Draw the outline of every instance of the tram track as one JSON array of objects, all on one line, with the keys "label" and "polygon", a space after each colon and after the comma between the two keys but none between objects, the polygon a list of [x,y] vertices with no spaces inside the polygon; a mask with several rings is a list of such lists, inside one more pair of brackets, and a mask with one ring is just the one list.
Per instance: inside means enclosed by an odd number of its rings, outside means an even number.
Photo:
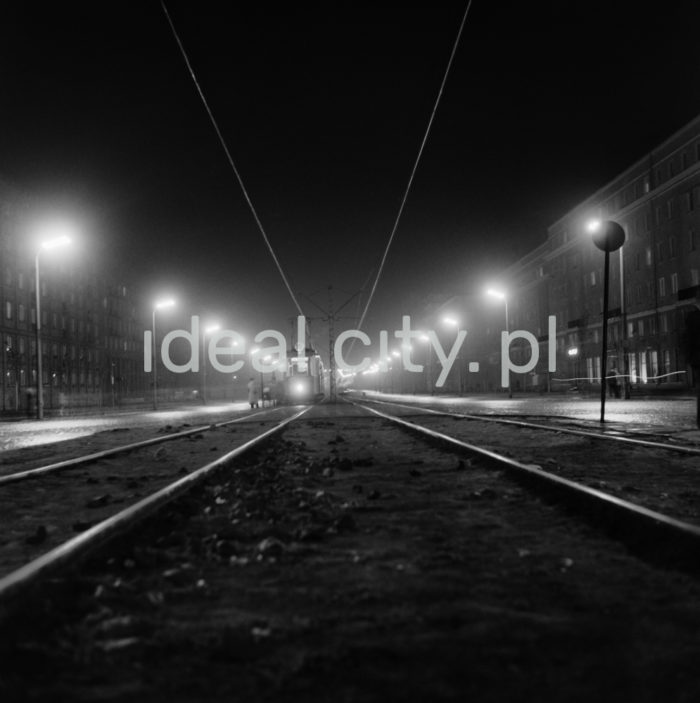
[{"label": "tram track", "polygon": [[[265,412],[172,433],[0,477],[0,505],[6,526],[0,545],[0,574],[16,570],[0,582],[0,601],[13,595],[22,585],[57,566],[89,551],[177,496],[202,477],[276,433],[302,414],[297,413],[257,435],[236,438],[241,449],[226,452],[222,458],[199,467],[173,466],[172,458],[189,453],[198,456],[219,448],[200,441],[196,451],[191,448],[193,440],[203,440],[204,433],[218,445],[215,431],[246,423],[251,431],[280,411]],[[656,476],[638,471],[626,474],[617,465],[613,470],[606,465],[611,457],[599,456],[606,472],[604,481],[591,458],[592,446],[586,446],[588,457],[584,466],[562,459],[563,444],[537,440],[518,443],[524,429],[537,433],[551,432],[553,428],[531,423],[495,421],[508,430],[498,438],[493,430],[476,432],[478,447],[463,428],[477,429],[484,418],[421,410],[422,424],[384,413],[366,404],[356,402],[352,405],[460,454],[467,453],[510,472],[518,480],[553,498],[590,515],[627,541],[695,569],[700,541],[700,477],[687,455],[676,460],[676,466],[667,466],[664,492],[659,495]],[[659,455],[678,448],[671,445],[635,441],[637,451],[643,450],[647,465],[653,467]],[[42,480],[39,498],[50,494],[54,513],[36,501],[35,480],[25,488],[18,484],[30,478]],[[556,430],[559,434],[590,445],[603,437],[594,434]],[[178,446],[174,453],[162,448],[150,455],[143,454],[157,444]],[[567,455],[580,456],[576,445],[566,447]],[[400,404],[383,404],[414,412],[415,408]],[[91,472],[73,473],[91,463]],[[21,562],[29,557],[36,563],[33,567]],[[559,459],[541,457],[541,449]],[[128,506],[115,513],[115,508],[126,502]],[[71,531],[83,533],[66,540]],[[454,424],[460,420],[468,420],[464,427]],[[452,422],[448,429],[439,423]],[[521,459],[511,457],[515,450]],[[634,480],[636,487],[624,482]]]},{"label": "tram track", "polygon": [[[306,409],[292,413],[284,408],[282,420],[272,420],[270,416],[281,413],[269,411],[117,447],[27,471],[8,475],[0,495],[2,534],[0,541],[0,604],[10,601],[20,592],[61,568],[68,566],[108,541],[129,530],[157,510],[208,478],[212,474],[284,429],[289,423],[303,414]],[[236,444],[233,449],[228,449],[215,460],[195,465],[222,444]],[[145,451],[155,444],[171,444],[174,450],[161,447],[153,454],[145,455]],[[83,467],[87,464],[96,464],[91,471],[76,475],[70,472]],[[250,419],[247,433],[238,433],[241,422]],[[223,437],[214,431],[227,429],[237,434]],[[261,424],[271,426],[259,431]],[[29,477],[36,480],[24,483]]]},{"label": "tram track", "polygon": [[517,427],[544,430],[559,433],[573,435],[606,441],[618,442],[637,446],[668,450],[684,454],[700,456],[700,447],[683,445],[676,443],[654,441],[641,439],[634,433],[624,434],[619,430],[584,430],[563,426],[560,422],[551,425],[507,418],[495,417],[482,414],[475,414],[461,413],[434,409],[423,406],[376,399],[362,400],[362,402],[380,405],[397,407],[413,411],[418,411],[419,414],[431,414],[446,417],[450,417],[480,422],[501,424]]},{"label": "tram track", "polygon": [[94,463],[109,458],[124,454],[155,445],[197,435],[217,429],[266,417],[271,410],[241,416],[228,420],[198,426],[174,432],[167,432],[158,436],[81,455],[59,461],[37,466],[17,472],[13,472],[0,475],[0,489],[3,485],[40,477],[45,475]]},{"label": "tram track", "polygon": [[[355,403],[381,418],[453,451],[477,457],[545,496],[573,509],[637,550],[653,558],[695,572],[700,572],[700,478],[696,461],[688,456],[669,458],[678,446],[640,441],[631,441],[638,456],[632,460],[633,470],[627,470],[596,440],[615,439],[593,433],[556,431],[563,435],[570,435],[574,441],[563,459],[561,442],[555,443],[529,438],[527,442],[518,441],[523,427],[533,432],[550,433],[553,428],[532,423],[506,422],[498,423],[510,429],[495,440],[493,431],[455,430],[454,421],[462,419],[482,421],[480,417],[434,412],[422,413],[423,423],[413,422],[378,410],[364,403]],[[453,423],[447,432],[440,420],[447,419]],[[479,434],[478,444],[466,440],[470,435]],[[433,427],[426,427],[426,418],[432,420]],[[412,406],[399,405],[404,409],[415,410]],[[586,443],[585,452],[579,438]]]},{"label": "tram track", "polygon": [[[560,660],[562,681],[582,692],[578,700],[589,700],[600,683],[629,665],[627,651],[634,646],[636,667],[645,674],[643,690],[666,691],[696,686],[698,580],[668,567],[680,565],[667,551],[644,560],[618,540],[574,517],[557,492],[534,490],[532,482],[513,482],[488,454],[473,453],[356,405],[312,408],[306,415],[289,419],[282,436],[273,434],[229,470],[172,501],[123,537],[91,553],[78,570],[55,572],[5,624],[8,635],[0,659],[11,664],[8,687],[17,679],[13,672],[38,656],[43,665],[29,683],[36,700],[66,699],[90,700],[128,684],[130,700],[147,700],[183,690],[196,699],[204,677],[217,699],[264,700],[285,692],[288,700],[327,700],[330,689],[335,697],[356,701],[358,681],[379,691],[395,685],[396,661],[401,662],[402,684],[411,689],[411,700],[430,700],[436,683],[460,701],[478,673],[464,665],[464,652],[483,653],[484,666],[504,690],[501,700],[517,698],[521,679],[503,679],[503,670],[530,672],[542,661]],[[600,638],[609,643],[605,663],[600,661]],[[430,429],[455,420],[434,417]],[[661,542],[645,530],[641,541]],[[542,681],[533,681],[531,698],[542,687]],[[660,647],[668,654],[668,662],[658,662]],[[579,507],[590,519],[591,503]]]}]

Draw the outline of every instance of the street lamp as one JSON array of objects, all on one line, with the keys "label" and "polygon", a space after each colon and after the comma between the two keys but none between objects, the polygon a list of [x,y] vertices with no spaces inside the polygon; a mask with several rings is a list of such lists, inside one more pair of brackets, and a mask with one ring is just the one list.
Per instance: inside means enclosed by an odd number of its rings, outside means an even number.
[{"label": "street lamp", "polygon": [[207,357],[205,353],[205,347],[206,335],[221,329],[219,324],[214,324],[202,329],[202,357],[201,361],[202,365],[202,400],[205,405],[206,403],[206,379]]},{"label": "street lamp", "polygon": [[[507,296],[505,292],[494,289],[487,289],[486,294],[492,297],[498,298],[504,302],[505,312],[505,323],[506,327],[505,331],[508,336],[509,332],[509,327],[508,304]],[[508,391],[508,397],[512,399],[512,389],[510,377],[510,366],[508,372],[508,379],[507,383]]]},{"label": "street lamp", "polygon": [[593,220],[588,223],[587,228],[596,247],[603,251],[605,255],[604,262],[604,288],[603,311],[602,347],[601,360],[601,408],[600,423],[604,422],[606,387],[607,361],[607,337],[608,315],[609,283],[609,260],[610,252],[619,249],[625,243],[625,230],[617,223],[610,220],[602,222],[598,220]]},{"label": "street lamp", "polygon": [[578,389],[578,357],[579,351],[577,347],[572,347],[567,350],[567,354],[574,365],[574,376],[575,388]]},{"label": "street lamp", "polygon": [[158,410],[157,391],[157,360],[156,349],[157,345],[156,340],[156,313],[158,310],[174,306],[176,302],[172,299],[155,302],[152,313],[152,323],[153,345],[152,349],[153,385],[153,409]]},{"label": "street lamp", "polygon": [[432,345],[430,342],[430,338],[427,334],[423,333],[419,336],[419,340],[428,343],[428,362],[426,367],[427,377],[427,389],[428,393],[433,394],[432,379]]},{"label": "street lamp", "polygon": [[[459,395],[463,395],[463,385],[464,387],[463,378],[462,359],[461,348],[457,356],[458,379],[459,389]],[[445,315],[442,319],[443,324],[453,328],[458,328],[460,323],[458,319],[450,315]]]},{"label": "street lamp", "polygon": [[[259,373],[260,382],[259,397],[262,398],[262,393],[264,381],[264,376],[262,370],[260,370]],[[252,356],[260,353],[263,350],[257,346],[250,351],[251,359],[251,364],[253,364]],[[263,357],[263,362],[265,359]]]},{"label": "street lamp", "polygon": [[65,235],[61,235],[53,238],[42,243],[37,251],[35,259],[35,284],[36,306],[36,349],[37,359],[36,363],[37,379],[37,419],[41,420],[44,416],[43,397],[43,380],[41,334],[41,296],[40,273],[40,255],[43,250],[50,250],[71,244],[71,239]]}]

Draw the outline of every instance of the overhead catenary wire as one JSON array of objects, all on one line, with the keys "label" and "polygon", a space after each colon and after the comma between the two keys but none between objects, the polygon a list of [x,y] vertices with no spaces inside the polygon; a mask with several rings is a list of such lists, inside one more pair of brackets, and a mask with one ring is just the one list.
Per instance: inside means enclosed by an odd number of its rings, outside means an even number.
[{"label": "overhead catenary wire", "polygon": [[206,110],[230,165],[236,177],[259,230],[296,308],[301,316],[305,315],[294,293],[271,244],[238,170],[216,120],[199,83],[164,1],[161,0],[161,5],[188,70]]},{"label": "overhead catenary wire", "polygon": [[357,327],[361,329],[372,301],[390,249],[396,233],[419,164],[440,102],[449,73],[455,56],[472,2],[472,0],[468,0],[467,4],[440,87],[433,109],[431,114],[415,161],[396,217],[372,287]]}]

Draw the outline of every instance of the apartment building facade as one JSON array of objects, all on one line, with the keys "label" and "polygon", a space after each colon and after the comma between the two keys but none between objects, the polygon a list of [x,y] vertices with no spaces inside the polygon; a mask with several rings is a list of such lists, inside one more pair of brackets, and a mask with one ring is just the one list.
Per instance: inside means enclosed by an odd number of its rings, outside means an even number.
[{"label": "apartment building facade", "polygon": [[[40,259],[42,375],[43,398],[47,411],[97,405],[117,405],[125,399],[145,395],[141,332],[144,326],[138,319],[137,308],[126,287],[115,282],[85,256],[60,254],[46,251]],[[27,230],[33,205],[31,200],[6,183],[0,183],[0,338],[2,342],[0,400],[0,410],[6,413],[31,413],[36,400],[37,374],[35,249]]]},{"label": "apartment building facade", "polygon": [[[524,329],[537,336],[540,347],[540,361],[530,374],[516,377],[517,388],[559,389],[599,384],[601,372],[604,276],[604,253],[595,247],[586,226],[592,219],[613,220],[622,226],[627,238],[622,248],[610,255],[609,284],[607,370],[615,368],[636,388],[666,385],[691,386],[695,382],[684,343],[687,312],[700,306],[700,120],[699,116],[550,226],[546,242],[502,273],[509,297],[509,330]],[[548,372],[548,316],[556,316],[556,372]],[[485,330],[482,358],[492,367],[498,343],[494,336],[495,326],[491,324]],[[529,345],[519,342],[513,343],[513,362],[524,363],[530,358]],[[484,382],[490,389],[497,386],[494,368]]]}]

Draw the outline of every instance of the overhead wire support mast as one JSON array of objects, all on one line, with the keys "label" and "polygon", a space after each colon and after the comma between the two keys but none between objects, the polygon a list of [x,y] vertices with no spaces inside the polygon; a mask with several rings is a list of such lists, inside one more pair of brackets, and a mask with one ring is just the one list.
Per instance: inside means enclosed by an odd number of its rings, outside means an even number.
[{"label": "overhead wire support mast", "polygon": [[[435,103],[407,185],[387,244],[382,257],[381,262],[366,304],[357,327],[361,329],[372,300],[381,275],[400,220],[420,161],[440,102],[449,73],[458,47],[466,20],[472,4],[472,0],[468,0],[467,6],[464,13]],[[354,338],[351,347],[354,345]]]},{"label": "overhead wire support mast", "polygon": [[294,294],[287,278],[273,249],[237,168],[222,134],[199,84],[186,52],[163,0],[161,0],[161,5],[189,72],[228,160],[235,175],[261,234],[296,308],[302,317],[304,314]]}]

